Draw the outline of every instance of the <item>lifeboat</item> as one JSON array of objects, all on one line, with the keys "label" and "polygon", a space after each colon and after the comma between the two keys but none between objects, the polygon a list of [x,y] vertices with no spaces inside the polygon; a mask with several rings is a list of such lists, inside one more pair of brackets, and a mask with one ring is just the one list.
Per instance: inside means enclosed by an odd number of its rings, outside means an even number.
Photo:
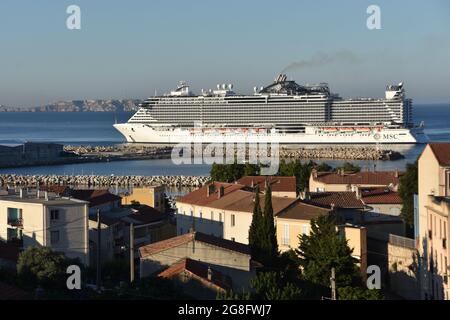
[{"label": "lifeboat", "polygon": [[344,132],[353,132],[354,130],[353,128],[349,127],[343,127],[339,129],[339,131]]},{"label": "lifeboat", "polygon": [[326,132],[336,132],[337,130],[337,128],[330,127],[332,128],[325,128],[323,129],[325,133]]},{"label": "lifeboat", "polygon": [[357,128],[357,131],[360,132],[370,132],[371,130],[372,129],[365,127],[361,127],[363,128]]}]

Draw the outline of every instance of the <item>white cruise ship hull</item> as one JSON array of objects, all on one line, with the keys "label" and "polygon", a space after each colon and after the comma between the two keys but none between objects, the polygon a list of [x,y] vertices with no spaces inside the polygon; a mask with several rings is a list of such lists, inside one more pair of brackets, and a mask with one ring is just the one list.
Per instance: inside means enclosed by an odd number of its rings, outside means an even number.
[{"label": "white cruise ship hull", "polygon": [[197,129],[175,128],[153,127],[149,124],[135,123],[114,124],[114,126],[125,138],[127,142],[132,143],[166,144],[170,145],[188,143],[265,143],[292,144],[378,144],[382,143],[389,144],[410,144],[425,143],[429,140],[424,133],[422,128],[415,128],[411,129],[403,128],[378,128],[364,131],[356,129],[352,131],[348,130],[341,131],[337,129],[333,132],[327,132],[317,127],[306,127],[305,132],[297,133],[286,133],[273,130],[266,132],[256,132],[250,129],[245,132],[241,130],[226,129]]}]

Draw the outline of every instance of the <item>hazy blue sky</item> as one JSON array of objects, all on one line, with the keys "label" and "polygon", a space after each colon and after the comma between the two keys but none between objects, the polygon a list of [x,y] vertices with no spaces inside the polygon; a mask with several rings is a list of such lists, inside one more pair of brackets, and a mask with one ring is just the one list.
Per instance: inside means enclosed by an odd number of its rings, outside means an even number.
[{"label": "hazy blue sky", "polygon": [[[1,0],[0,5],[0,104],[18,106],[37,105],[63,99],[106,98],[142,98],[170,90],[180,80],[187,80],[195,90],[214,87],[216,83],[234,83],[237,92],[251,92],[253,86],[269,84],[278,73],[293,63],[312,60],[325,62],[288,70],[288,75],[300,83],[328,82],[332,90],[344,96],[383,96],[385,84],[404,81],[409,95],[417,102],[450,102],[450,1],[396,1],[366,0],[320,1],[283,0],[279,1],[205,0],[179,1],[157,0],[70,0]],[[67,30],[66,25],[66,9],[71,3],[81,6],[81,30]],[[367,6],[374,3],[381,7],[381,30],[368,30],[366,26]]]}]

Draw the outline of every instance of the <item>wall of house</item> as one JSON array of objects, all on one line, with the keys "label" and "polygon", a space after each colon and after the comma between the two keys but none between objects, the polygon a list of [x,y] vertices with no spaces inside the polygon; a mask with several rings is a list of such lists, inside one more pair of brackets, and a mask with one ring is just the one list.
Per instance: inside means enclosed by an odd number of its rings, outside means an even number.
[{"label": "wall of house", "polygon": [[154,186],[156,187],[151,187],[133,188],[132,192],[130,195],[122,197],[122,205],[131,205],[132,201],[136,201],[143,205],[147,205],[156,209],[162,212],[166,211],[165,210],[164,203],[164,196],[165,188],[162,186]]},{"label": "wall of house", "polygon": [[367,229],[364,227],[348,226],[344,226],[343,229],[345,237],[347,241],[348,245],[353,251],[352,256],[357,259],[358,259],[361,273],[361,277],[362,276],[364,280],[367,276]]},{"label": "wall of house", "polygon": [[[114,256],[114,241],[113,230],[114,226],[110,226],[103,224],[101,226],[101,258],[102,264],[106,263],[113,260]],[[98,241],[97,222],[89,219],[89,237],[91,245],[90,246],[90,263],[93,267],[97,265],[97,255]]]},{"label": "wall of house", "polygon": [[402,204],[369,204],[368,206],[372,207],[374,209],[370,211],[376,214],[383,214],[396,216],[400,216],[401,210],[403,206]]},{"label": "wall of house", "polygon": [[417,273],[418,267],[417,253],[416,249],[408,248],[388,243],[388,259],[389,281],[390,290],[402,297],[411,300],[420,299],[419,281]]},{"label": "wall of house", "polygon": [[224,249],[201,242],[197,241],[191,241],[191,242],[172,248],[167,249],[162,252],[149,256],[140,259],[140,273],[141,277],[146,277],[169,266],[182,259],[188,258],[210,264],[213,268],[232,278],[234,289],[248,288],[250,279],[254,274],[251,269],[250,264],[250,255],[243,254],[238,252]]},{"label": "wall of house", "polygon": [[279,249],[282,252],[288,251],[291,249],[297,249],[299,245],[299,236],[302,234],[309,234],[310,228],[310,220],[300,220],[286,219],[275,217],[276,222],[277,240],[278,241]]}]

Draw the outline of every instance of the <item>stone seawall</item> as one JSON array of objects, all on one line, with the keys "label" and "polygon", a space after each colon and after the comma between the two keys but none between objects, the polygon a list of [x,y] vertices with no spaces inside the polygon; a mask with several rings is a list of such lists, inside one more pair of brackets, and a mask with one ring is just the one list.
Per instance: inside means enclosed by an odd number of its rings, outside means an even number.
[{"label": "stone seawall", "polygon": [[210,178],[207,176],[110,176],[88,175],[80,175],[72,176],[66,175],[62,176],[58,175],[23,175],[5,174],[0,176],[0,186],[4,187],[8,186],[13,187],[18,186],[27,187],[31,187],[39,185],[58,185],[81,186],[100,187],[123,186],[144,186],[159,185],[191,187],[199,187],[205,184]]}]

